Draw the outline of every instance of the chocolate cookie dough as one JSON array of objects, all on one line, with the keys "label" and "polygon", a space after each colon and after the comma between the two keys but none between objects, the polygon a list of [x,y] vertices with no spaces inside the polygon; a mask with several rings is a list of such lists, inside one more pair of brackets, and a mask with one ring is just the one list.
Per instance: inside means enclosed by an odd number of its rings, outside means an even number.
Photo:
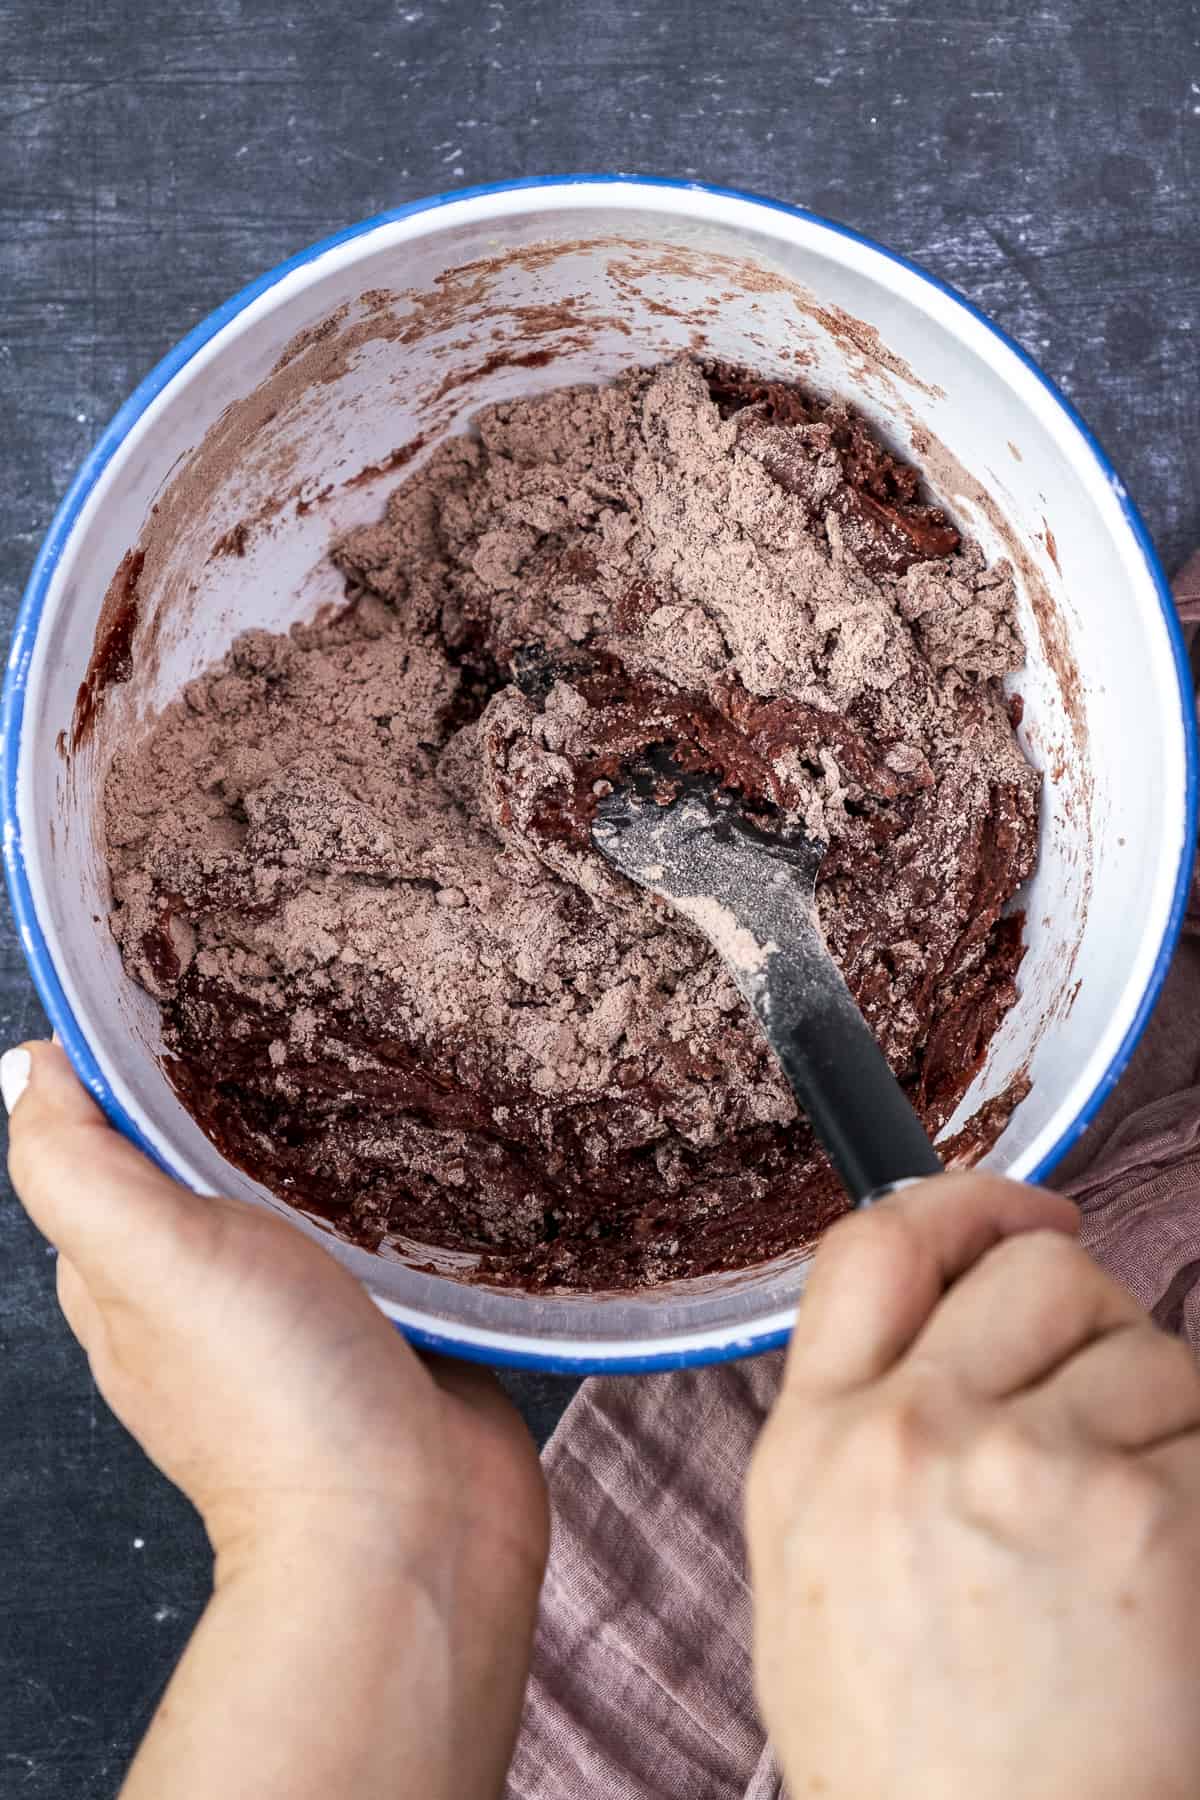
[{"label": "chocolate cookie dough", "polygon": [[[161,1004],[171,1079],[223,1152],[281,1195],[369,1247],[387,1237],[478,1253],[480,1278],[527,1287],[622,1288],[745,1265],[813,1239],[843,1206],[837,1185],[729,978],[701,939],[594,854],[587,836],[596,788],[651,743],[810,828],[828,844],[817,899],[830,946],[896,1071],[932,1131],[954,1111],[1015,993],[1022,919],[1002,910],[1035,864],[1038,781],[1016,742],[1000,679],[1023,663],[1009,570],[989,567],[852,410],[691,359],[489,408],[392,493],[385,516],[335,546],[345,604],[284,637],[249,631],[112,763],[106,794],[114,931],[129,970]],[[995,1140],[1007,1113],[998,1103],[980,1121],[971,1150]]]}]

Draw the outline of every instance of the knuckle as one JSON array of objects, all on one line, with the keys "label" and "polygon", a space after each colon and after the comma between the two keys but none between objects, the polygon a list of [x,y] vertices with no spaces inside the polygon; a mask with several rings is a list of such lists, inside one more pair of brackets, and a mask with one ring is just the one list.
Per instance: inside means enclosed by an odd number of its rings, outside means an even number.
[{"label": "knuckle", "polygon": [[197,1270],[236,1275],[249,1282],[271,1267],[274,1260],[286,1261],[280,1250],[280,1232],[286,1232],[289,1240],[294,1234],[271,1217],[250,1207],[205,1196],[188,1196],[173,1220],[174,1247],[196,1265]]},{"label": "knuckle", "polygon": [[854,1260],[868,1237],[868,1230],[878,1230],[878,1220],[869,1214],[853,1213],[841,1218],[831,1226],[822,1239],[817,1255],[826,1270]]},{"label": "knuckle", "polygon": [[1114,1454],[1102,1458],[1089,1481],[1089,1496],[1092,1511],[1107,1536],[1134,1552],[1146,1549],[1159,1535],[1174,1513],[1174,1491],[1164,1475],[1151,1463],[1128,1456]]},{"label": "knuckle", "polygon": [[863,1279],[863,1274],[881,1264],[896,1272],[910,1269],[924,1254],[919,1234],[909,1217],[884,1202],[868,1211],[853,1213],[839,1220],[826,1234],[817,1253],[815,1272],[825,1287],[851,1289]]},{"label": "knuckle", "polygon": [[1044,1279],[1072,1283],[1082,1280],[1103,1281],[1107,1279],[1077,1242],[1061,1233],[1045,1230],[1036,1230],[1015,1234],[997,1247],[993,1254],[1019,1267],[1025,1275],[1040,1274]]},{"label": "knuckle", "polygon": [[1066,1461],[1051,1453],[1016,1410],[1007,1409],[991,1417],[976,1434],[963,1457],[962,1474],[964,1499],[968,1512],[980,1522],[1007,1530],[1034,1516],[1043,1517],[1048,1510],[1058,1511],[1067,1501]]},{"label": "knuckle", "polygon": [[224,1304],[251,1287],[255,1276],[254,1259],[247,1244],[240,1247],[229,1226],[224,1207],[205,1196],[188,1194],[178,1202],[157,1212],[141,1236],[134,1255],[123,1265],[122,1284],[132,1299],[159,1289],[171,1291],[182,1281],[208,1305]]},{"label": "knuckle", "polygon": [[1116,1284],[1073,1239],[1049,1230],[1021,1234],[1005,1241],[992,1252],[1006,1280],[1036,1302],[1041,1310],[1084,1318],[1092,1315],[1107,1297],[1121,1293]]},{"label": "knuckle", "polygon": [[1147,1377],[1152,1378],[1159,1387],[1168,1387],[1181,1393],[1200,1392],[1200,1372],[1195,1353],[1187,1342],[1150,1325],[1140,1332],[1136,1354],[1147,1361]]},{"label": "knuckle", "polygon": [[921,1394],[902,1389],[863,1415],[852,1430],[847,1448],[856,1480],[897,1492],[910,1487],[934,1454],[941,1435],[927,1400]]},{"label": "knuckle", "polygon": [[220,1258],[222,1247],[222,1224],[217,1210],[201,1196],[189,1197],[185,1204],[172,1210],[164,1219],[155,1246],[159,1259],[186,1267],[193,1278],[205,1274]]},{"label": "knuckle", "polygon": [[849,1213],[837,1221],[825,1234],[820,1251],[829,1260],[836,1258],[851,1258],[882,1240],[907,1241],[912,1235],[912,1224],[903,1213],[885,1201],[867,1210]]}]

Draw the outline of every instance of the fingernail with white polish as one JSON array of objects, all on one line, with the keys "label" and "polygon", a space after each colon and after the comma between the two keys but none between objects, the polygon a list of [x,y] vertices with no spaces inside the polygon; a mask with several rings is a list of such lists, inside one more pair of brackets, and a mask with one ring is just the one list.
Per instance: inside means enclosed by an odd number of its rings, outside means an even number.
[{"label": "fingernail with white polish", "polygon": [[31,1054],[26,1048],[14,1048],[6,1051],[0,1058],[0,1092],[6,1110],[10,1115],[24,1092],[28,1082],[31,1069]]}]

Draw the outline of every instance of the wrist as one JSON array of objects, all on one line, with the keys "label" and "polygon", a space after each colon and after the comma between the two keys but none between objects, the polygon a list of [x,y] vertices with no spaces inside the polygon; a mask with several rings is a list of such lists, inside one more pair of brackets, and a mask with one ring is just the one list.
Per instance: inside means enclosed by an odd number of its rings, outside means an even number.
[{"label": "wrist", "polygon": [[420,1560],[407,1534],[389,1534],[370,1510],[338,1504],[318,1511],[273,1509],[268,1523],[253,1506],[254,1529],[240,1525],[218,1547],[213,1595],[168,1693],[166,1706],[139,1758],[141,1782],[130,1794],[249,1792],[291,1800],[343,1792],[368,1796],[401,1793],[412,1778],[429,1800],[451,1800],[456,1793],[480,1791],[451,1780],[455,1721],[464,1714],[452,1572],[435,1554]]},{"label": "wrist", "polygon": [[287,1580],[310,1582],[316,1573],[357,1595],[367,1588],[389,1591],[415,1580],[428,1591],[433,1577],[440,1586],[444,1570],[446,1583],[454,1545],[445,1517],[389,1494],[234,1492],[213,1499],[201,1512],[215,1558],[214,1581],[217,1589],[257,1571]]}]

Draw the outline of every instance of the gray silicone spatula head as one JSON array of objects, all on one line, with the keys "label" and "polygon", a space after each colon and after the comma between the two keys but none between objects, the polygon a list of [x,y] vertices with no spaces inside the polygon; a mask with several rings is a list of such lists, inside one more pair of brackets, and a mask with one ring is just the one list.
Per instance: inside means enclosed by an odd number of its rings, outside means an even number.
[{"label": "gray silicone spatula head", "polygon": [[[815,883],[825,847],[800,831],[769,833],[743,815],[730,791],[720,789],[711,777],[685,773],[658,751],[630,770],[626,781],[599,799],[591,836],[597,848],[630,879],[664,899],[708,938],[738,977],[759,977],[778,946],[772,935],[773,923],[794,936],[804,914],[815,924]],[[807,956],[827,957],[819,932],[809,931],[796,946]]]},{"label": "gray silicone spatula head", "polygon": [[764,1031],[799,1102],[857,1205],[903,1181],[940,1172],[939,1160],[828,951],[817,915],[814,887],[825,847],[802,830],[747,818],[734,797],[707,776],[684,772],[662,751],[655,750],[598,800],[591,834],[596,847],[623,875],[662,898],[705,937],[723,959]]}]

